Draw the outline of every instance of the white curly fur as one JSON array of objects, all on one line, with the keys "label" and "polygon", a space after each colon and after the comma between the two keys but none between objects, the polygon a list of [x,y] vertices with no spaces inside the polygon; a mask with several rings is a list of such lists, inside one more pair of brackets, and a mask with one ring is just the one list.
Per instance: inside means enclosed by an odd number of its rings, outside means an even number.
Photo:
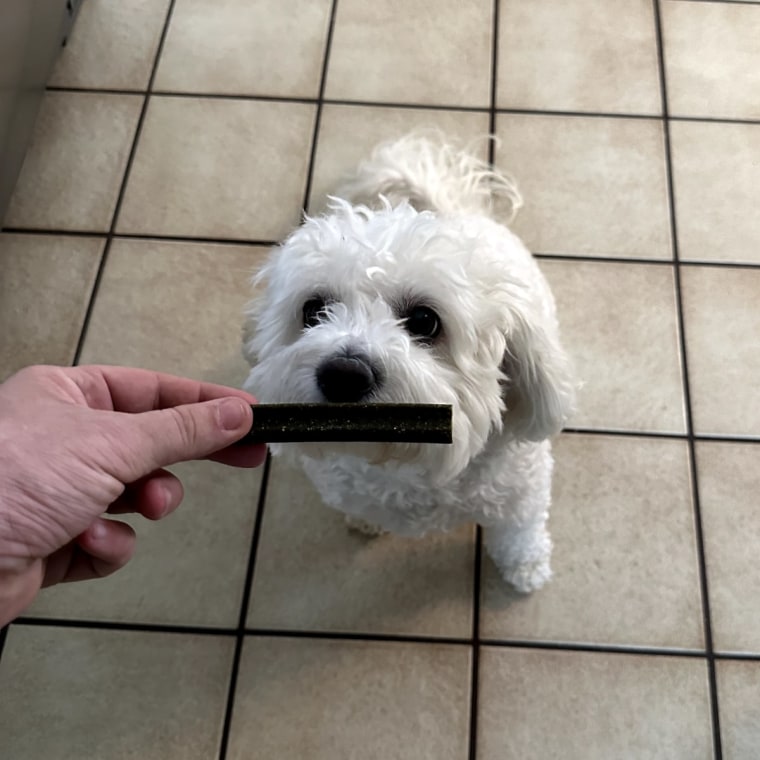
[{"label": "white curly fur", "polygon": [[355,205],[376,206],[380,197],[385,197],[393,206],[407,200],[414,208],[448,214],[477,214],[491,216],[497,209],[506,224],[512,221],[522,204],[522,198],[514,180],[505,174],[491,170],[489,165],[473,155],[474,144],[463,150],[445,142],[436,132],[418,132],[395,141],[378,145],[369,158],[360,163],[355,173],[338,186],[335,196],[348,199]]},{"label": "white curly fur", "polygon": [[[550,498],[552,459],[548,437],[559,431],[572,408],[574,389],[559,339],[553,297],[534,259],[515,235],[490,217],[497,194],[506,199],[512,213],[521,202],[513,182],[467,154],[445,143],[414,136],[379,147],[331,200],[327,214],[307,220],[276,249],[255,280],[264,292],[247,309],[243,351],[253,367],[244,386],[264,402],[324,402],[315,371],[326,358],[356,352],[367,356],[381,379],[368,400],[380,402],[443,403],[453,406],[453,446],[410,444],[293,444],[272,446],[273,453],[300,463],[327,504],[346,513],[355,525],[415,536],[474,520],[484,527],[486,548],[505,578],[523,593],[540,587],[550,576],[551,543],[546,527]],[[404,329],[403,304],[423,303],[437,311],[444,328],[431,345],[417,340]],[[304,329],[302,305],[317,294],[330,301],[320,323]]]}]

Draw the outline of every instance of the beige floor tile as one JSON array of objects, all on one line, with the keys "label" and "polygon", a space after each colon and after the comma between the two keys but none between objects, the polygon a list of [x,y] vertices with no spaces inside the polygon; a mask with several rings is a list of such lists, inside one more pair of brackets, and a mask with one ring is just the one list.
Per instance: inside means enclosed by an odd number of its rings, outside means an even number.
[{"label": "beige floor tile", "polygon": [[760,269],[689,267],[683,269],[682,276],[686,345],[695,433],[760,436],[760,406],[757,402],[757,378],[760,374],[760,351],[757,344],[760,331]]},{"label": "beige floor tile", "polygon": [[433,7],[425,0],[377,0],[370,4],[362,0],[342,0],[338,5],[325,94],[329,98],[394,103],[410,103],[486,107],[490,104],[491,34],[493,8],[490,0],[473,0],[463,3],[453,0],[440,0]]},{"label": "beige floor tile", "polygon": [[708,760],[712,755],[707,673],[705,663],[698,660],[594,653],[538,651],[484,648],[480,662],[481,681],[478,728],[478,759],[483,760],[523,759],[602,760],[621,758],[676,760]]},{"label": "beige floor tile", "polygon": [[63,619],[103,620],[116,622],[234,627],[238,623],[261,478],[261,470],[237,469],[210,462],[190,462],[167,468],[180,478],[186,491],[183,503],[177,512],[157,523],[135,516],[118,517],[133,526],[138,536],[135,556],[123,570],[104,579],[46,588],[25,614],[30,617],[52,617]]},{"label": "beige floor tile", "polygon": [[204,0],[179,0],[175,5],[155,84],[156,89],[172,91],[301,97],[318,97],[331,2],[327,0],[293,0],[283,4],[277,0],[218,0],[211,4]]},{"label": "beige floor tile", "polygon": [[21,174],[4,221],[5,226],[61,230],[108,231],[131,147],[143,100],[141,96],[66,92],[49,92],[44,99]]},{"label": "beige floor tile", "polygon": [[3,737],[3,756],[15,760],[103,758],[126,760],[137,757],[167,760],[205,760],[216,756],[221,734],[234,645],[234,640],[205,636],[14,626],[10,631],[0,670],[0,680],[5,685],[0,700],[0,733]]},{"label": "beige floor tile", "polygon": [[756,43],[760,36],[760,15],[755,7],[732,3],[708,2],[694,3],[666,0],[662,5],[663,34],[669,110],[671,115],[731,118],[760,118],[760,99],[751,95],[760,89],[760,46]]},{"label": "beige floor tile", "polygon": [[391,644],[320,640],[249,638],[245,643],[237,687],[228,756],[229,760],[250,760],[307,757],[313,760],[369,758],[467,760],[470,648],[439,645]]},{"label": "beige floor tile", "polygon": [[569,424],[574,427],[685,433],[685,418],[673,273],[670,267],[655,265],[542,260],[540,264],[555,293],[564,344],[574,363],[578,379],[582,384],[578,396],[578,408]]},{"label": "beige floor tile", "polygon": [[686,260],[760,263],[760,218],[757,213],[757,190],[760,186],[760,129],[754,125],[675,121],[670,126],[676,213],[680,259]]},{"label": "beige floor tile", "polygon": [[651,439],[568,435],[557,440],[554,497],[549,526],[555,545],[552,565],[555,576],[549,585],[530,596],[517,595],[502,582],[490,560],[484,561],[484,573],[481,633],[484,638],[690,648],[703,647],[702,616],[686,442]]},{"label": "beige floor tile", "polygon": [[755,757],[760,743],[760,663],[755,661],[718,661],[716,665],[723,757],[727,760],[739,760]]},{"label": "beige floor tile", "polygon": [[252,274],[261,264],[267,252],[264,248],[252,246],[197,244],[116,239],[113,243],[94,308],[90,328],[83,347],[82,362],[140,366],[206,381],[240,386],[246,377],[247,366],[242,356],[241,333],[244,307],[252,292],[249,282]]},{"label": "beige floor tile", "polygon": [[713,633],[715,649],[719,651],[738,651],[760,653],[760,569],[757,562],[757,549],[760,544],[760,515],[758,511],[757,485],[760,468],[760,446],[752,444],[701,443],[697,444],[698,476]]},{"label": "beige floor tile", "polygon": [[72,87],[143,90],[147,87],[169,5],[169,0],[128,0],[124,2],[113,2],[109,0],[87,0],[82,6],[68,43],[62,51],[49,81],[50,85]]},{"label": "beige floor tile", "polygon": [[104,244],[103,239],[74,237],[2,234],[0,240],[0,322],[3,326],[0,336],[0,381],[25,366],[32,364],[70,364],[74,356]]},{"label": "beige floor tile", "polygon": [[488,148],[489,118],[487,113],[423,109],[347,106],[326,104],[322,111],[310,198],[310,211],[314,212],[324,210],[327,195],[334,191],[344,176],[356,169],[359,162],[369,157],[373,148],[380,143],[398,138],[413,132],[440,133],[448,139],[465,146],[472,144],[474,150],[486,160]]},{"label": "beige floor tile", "polygon": [[654,120],[502,114],[497,119],[497,132],[502,142],[496,153],[497,165],[515,177],[526,201],[513,226],[532,250],[539,252],[665,259],[671,256],[667,186],[662,124]]},{"label": "beige floor tile", "polygon": [[284,236],[299,222],[312,137],[315,107],[301,104],[218,99],[154,97],[150,103],[118,223],[118,232],[159,234],[195,237],[272,240]]},{"label": "beige floor tile", "polygon": [[640,114],[660,114],[661,109],[655,26],[652,3],[647,0],[613,0],[603,3],[586,0],[502,0],[500,7],[500,27],[497,106],[509,108]]},{"label": "beige floor tile", "polygon": [[248,625],[261,628],[296,630],[319,630],[463,637],[471,636],[474,545],[474,530],[470,528],[417,540],[388,536],[370,538],[347,529],[343,515],[325,506],[305,477],[275,461],[270,474],[265,515],[254,578]]}]

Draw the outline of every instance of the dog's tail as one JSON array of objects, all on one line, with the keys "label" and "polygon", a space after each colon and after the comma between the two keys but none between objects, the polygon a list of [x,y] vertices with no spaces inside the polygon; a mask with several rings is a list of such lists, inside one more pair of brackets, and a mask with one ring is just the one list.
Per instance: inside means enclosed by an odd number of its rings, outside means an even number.
[{"label": "dog's tail", "polygon": [[513,178],[493,169],[469,150],[458,148],[436,135],[414,134],[377,146],[368,160],[361,163],[353,176],[347,178],[334,195],[354,203],[377,207],[384,196],[393,206],[406,200],[418,210],[430,210],[443,213],[467,213],[484,214],[511,221],[522,204],[522,199]]}]

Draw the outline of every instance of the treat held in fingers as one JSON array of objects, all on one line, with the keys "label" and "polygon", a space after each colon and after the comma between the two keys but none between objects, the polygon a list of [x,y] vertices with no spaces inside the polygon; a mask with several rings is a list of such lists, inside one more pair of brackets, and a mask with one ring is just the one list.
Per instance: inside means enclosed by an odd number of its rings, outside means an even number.
[{"label": "treat held in fingers", "polygon": [[436,404],[346,404],[270,404],[253,406],[254,420],[252,430],[240,443],[333,442],[402,442],[444,444],[452,444],[452,406]]}]

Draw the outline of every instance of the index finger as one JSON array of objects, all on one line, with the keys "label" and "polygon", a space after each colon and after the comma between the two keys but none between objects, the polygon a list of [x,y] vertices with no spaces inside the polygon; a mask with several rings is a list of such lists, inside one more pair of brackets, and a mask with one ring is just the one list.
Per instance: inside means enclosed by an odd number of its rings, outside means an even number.
[{"label": "index finger", "polygon": [[216,384],[208,383],[150,370],[106,365],[89,365],[67,368],[67,373],[81,389],[91,408],[133,413],[138,413],[234,396],[253,404],[257,402],[253,396],[239,389]]}]

